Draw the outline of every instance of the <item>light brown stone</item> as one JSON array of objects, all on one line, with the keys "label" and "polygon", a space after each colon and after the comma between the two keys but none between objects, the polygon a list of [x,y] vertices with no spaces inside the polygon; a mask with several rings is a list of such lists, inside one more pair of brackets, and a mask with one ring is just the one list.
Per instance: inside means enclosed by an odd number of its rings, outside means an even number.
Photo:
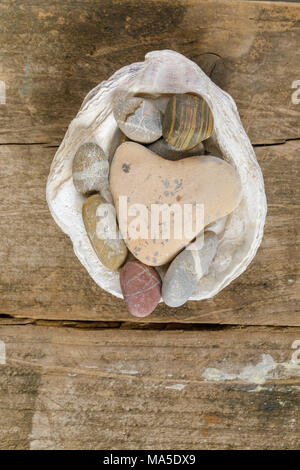
[{"label": "light brown stone", "polygon": [[114,216],[111,204],[108,204],[98,193],[88,198],[83,205],[82,210],[83,221],[90,241],[99,259],[103,265],[112,270],[117,270],[125,261],[127,254],[127,249],[124,241],[120,238],[112,239],[108,232],[106,237],[102,235],[105,230],[105,224],[100,225],[100,220],[99,206],[106,204],[107,211],[110,211],[111,216]]},{"label": "light brown stone", "polygon": [[[124,219],[123,209],[120,205],[119,196],[125,196],[122,201],[127,200],[128,232],[124,232],[124,227],[120,225],[120,230],[129,249],[139,260],[148,265],[157,266],[167,263],[185,246],[195,237],[186,236],[182,226],[182,235],[179,239],[174,232],[174,217],[171,213],[171,229],[169,238],[163,238],[162,225],[159,226],[159,233],[157,238],[151,236],[150,223],[148,223],[146,238],[134,239],[130,231],[133,223],[137,221],[137,217],[141,220],[138,211],[135,216],[129,212],[134,204],[142,204],[148,208],[148,221],[153,213],[153,205],[166,204],[165,208],[176,203],[184,210],[186,204],[191,204],[193,208],[198,204],[204,204],[204,218],[201,222],[198,233],[208,224],[232,212],[239,203],[241,195],[241,188],[239,178],[235,168],[219,158],[208,156],[192,157],[177,161],[169,161],[162,158],[150,151],[144,146],[131,142],[125,142],[118,148],[114,157],[110,173],[110,186],[117,212],[118,219]],[[192,227],[195,228],[196,216],[195,209],[192,214],[193,223]]]}]

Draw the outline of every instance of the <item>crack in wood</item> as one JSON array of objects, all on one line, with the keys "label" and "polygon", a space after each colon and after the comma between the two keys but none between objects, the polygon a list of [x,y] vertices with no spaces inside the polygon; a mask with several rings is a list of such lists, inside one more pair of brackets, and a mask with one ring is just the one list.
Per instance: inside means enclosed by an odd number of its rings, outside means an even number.
[{"label": "crack in wood", "polygon": [[[8,142],[6,143],[0,142],[0,146],[28,146],[32,145],[36,146],[40,145],[46,148],[59,148],[60,145],[56,144],[52,144],[48,142]],[[277,141],[257,144],[255,143],[251,143],[254,148],[257,148],[269,146],[274,146],[283,145],[288,142],[293,142],[300,141],[300,137],[295,137],[291,138],[287,138],[282,140],[278,142]],[[211,74],[213,71],[212,69]],[[213,54],[216,55],[218,54]],[[216,63],[214,66],[215,67]]]},{"label": "crack in wood", "polygon": [[179,331],[218,331],[238,329],[245,329],[253,327],[264,328],[271,328],[277,331],[289,328],[299,328],[295,325],[262,325],[258,326],[254,324],[247,324],[241,325],[237,323],[228,324],[202,323],[182,323],[178,322],[162,323],[158,322],[148,323],[140,323],[125,321],[116,322],[102,321],[83,321],[77,320],[71,321],[44,319],[19,318],[11,315],[0,314],[0,326],[21,326],[28,325],[63,328],[83,329],[89,331],[93,331],[101,329],[137,330],[142,330]]},{"label": "crack in wood", "polygon": [[282,140],[284,141],[270,143],[252,144],[253,147],[256,148],[271,146],[283,145],[288,142],[293,142],[300,141],[300,137],[297,137],[293,138],[289,138]]}]

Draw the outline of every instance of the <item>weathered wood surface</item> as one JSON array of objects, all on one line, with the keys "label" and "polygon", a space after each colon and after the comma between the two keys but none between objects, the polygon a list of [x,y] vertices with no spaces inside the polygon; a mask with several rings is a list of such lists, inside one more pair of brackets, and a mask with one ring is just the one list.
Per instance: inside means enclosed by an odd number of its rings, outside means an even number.
[{"label": "weathered wood surface", "polygon": [[[0,3],[0,79],[6,83],[6,104],[0,107],[0,162],[1,168],[0,203],[0,314],[31,318],[106,321],[132,321],[122,302],[97,287],[74,256],[70,241],[63,235],[50,217],[45,200],[46,178],[55,150],[44,145],[4,145],[8,143],[28,143],[48,142],[47,146],[59,143],[71,119],[76,113],[86,93],[94,86],[124,64],[143,59],[145,52],[159,48],[171,48],[182,52],[202,66],[218,84],[231,93],[236,100],[246,129],[254,144],[299,139],[300,105],[292,103],[292,82],[300,78],[300,32],[299,27],[300,5],[264,2],[166,1],[88,1],[74,2],[39,1],[27,3],[17,1]],[[256,149],[265,178],[269,209],[264,241],[253,263],[244,274],[215,298],[204,302],[190,302],[180,309],[171,309],[161,304],[146,321],[157,322],[299,325],[299,285],[297,279],[299,229],[297,175],[299,167],[299,141],[295,140],[284,144]]]},{"label": "weathered wood surface", "polygon": [[[34,318],[105,321],[139,321],[128,314],[124,302],[101,290],[91,279],[74,254],[70,240],[58,228],[51,217],[45,199],[45,188],[48,169],[55,150],[39,145],[1,145],[0,150],[0,161],[5,162],[1,170],[0,201],[0,314]],[[162,304],[145,320],[151,322],[176,322],[285,325],[300,325],[299,304],[299,227],[299,146],[299,142],[288,142],[280,145],[257,148],[258,159],[264,173],[269,209],[264,239],[256,257],[246,272],[213,299],[200,302],[189,302],[183,307],[173,309]]]},{"label": "weathered wood surface", "polygon": [[300,336],[300,328],[274,328],[254,327],[239,329],[233,328],[192,331],[155,331],[101,330],[91,331],[27,325],[0,327],[0,339],[6,348],[6,364],[0,365],[0,449],[250,449],[299,449],[300,416],[299,401],[300,379],[300,365],[292,345]]},{"label": "weathered wood surface", "polygon": [[270,143],[299,138],[300,118],[299,109],[292,102],[292,83],[300,78],[300,5],[294,3],[188,0],[132,0],[102,1],[87,0],[64,2],[53,0],[41,0],[30,2],[16,0],[0,3],[1,26],[0,31],[0,80],[5,82],[7,91],[6,106],[0,105],[0,143],[46,142],[52,144],[59,144],[71,119],[75,116],[86,93],[99,82],[107,78],[123,65],[142,60],[146,52],[157,49],[169,48],[183,53],[210,72],[214,81],[236,98],[243,122],[253,143]]},{"label": "weathered wood surface", "polygon": [[[293,83],[300,79],[300,4],[262,2],[182,0],[98,1],[85,0],[65,2],[38,0],[30,2],[3,0],[0,4],[0,408],[0,449],[7,449],[262,449],[299,449],[299,418],[300,356],[292,346],[299,349],[300,334],[299,297],[299,153],[300,105],[292,101]],[[255,259],[245,273],[212,300],[189,303],[181,309],[171,309],[161,304],[154,313],[140,324],[127,313],[124,303],[98,288],[73,254],[71,243],[51,219],[45,200],[46,180],[52,158],[68,126],[89,90],[125,64],[141,60],[148,51],[163,48],[175,49],[196,61],[217,83],[235,98],[245,127],[253,144],[271,144],[292,140],[283,144],[255,148],[264,175],[268,200],[268,214],[264,240]],[[266,327],[194,326],[195,324],[279,325],[292,327]],[[186,331],[177,331],[180,322]],[[83,328],[66,328],[66,324]]]}]

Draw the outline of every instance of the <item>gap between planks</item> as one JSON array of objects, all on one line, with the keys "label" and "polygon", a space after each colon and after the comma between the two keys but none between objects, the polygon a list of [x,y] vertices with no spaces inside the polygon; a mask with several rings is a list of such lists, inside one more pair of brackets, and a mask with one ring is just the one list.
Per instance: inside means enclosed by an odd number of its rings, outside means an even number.
[{"label": "gap between planks", "polygon": [[113,322],[107,321],[53,320],[25,318],[19,317],[17,318],[12,315],[8,315],[0,314],[0,326],[23,326],[30,325],[50,327],[82,329],[89,331],[105,329],[124,330],[144,330],[153,331],[157,330],[164,331],[204,331],[208,330],[213,331],[236,330],[244,330],[250,328],[272,329],[277,331],[284,330],[291,328],[300,328],[296,325],[275,325],[237,324],[193,323],[184,323],[176,322],[164,323],[160,322],[148,323],[139,323],[128,321]]}]

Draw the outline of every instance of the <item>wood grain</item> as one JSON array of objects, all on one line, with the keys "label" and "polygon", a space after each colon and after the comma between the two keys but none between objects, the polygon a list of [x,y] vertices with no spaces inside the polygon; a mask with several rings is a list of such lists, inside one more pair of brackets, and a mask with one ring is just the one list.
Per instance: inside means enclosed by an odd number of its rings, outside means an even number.
[{"label": "wood grain", "polygon": [[[50,147],[59,143],[71,119],[76,113],[86,93],[94,86],[125,64],[141,59],[148,50],[167,48],[178,50],[199,63],[215,82],[231,93],[237,102],[244,124],[254,144],[297,139],[300,122],[299,105],[291,103],[292,81],[300,77],[299,44],[300,5],[264,2],[169,1],[143,0],[138,3],[131,1],[87,1],[74,2],[39,1],[27,3],[17,1],[1,3],[0,56],[0,79],[6,82],[6,105],[0,105],[0,143],[19,143],[19,145],[0,145],[1,184],[0,189],[0,314],[26,318],[103,321],[132,321],[122,302],[98,288],[75,257],[69,240],[56,226],[49,213],[45,200],[46,179],[55,149]],[[295,140],[282,145],[257,148],[258,158],[264,173],[269,209],[264,239],[257,256],[245,273],[215,298],[204,302],[190,302],[180,309],[172,309],[161,304],[149,318],[151,322],[299,325],[299,282],[297,276],[299,261],[299,193],[297,176],[299,171],[299,141]],[[47,145],[20,145],[38,142],[47,142]]]},{"label": "wood grain", "polygon": [[[300,4],[269,2],[182,0],[79,0],[60,2],[53,0],[0,2],[0,345],[0,449],[299,449],[299,415],[300,365],[295,363],[299,355],[291,346],[300,340],[299,290],[299,151],[300,105],[292,102],[293,82],[300,79]],[[97,287],[74,255],[70,241],[53,222],[45,200],[45,186],[52,158],[71,120],[76,114],[87,92],[123,65],[143,59],[147,51],[165,48],[177,50],[193,60],[236,100],[243,123],[253,144],[271,144],[288,141],[281,145],[257,146],[256,152],[264,174],[268,204],[268,213],[264,239],[256,257],[246,272],[212,300],[187,303],[184,307],[173,309],[161,304],[151,316],[139,323],[127,313],[124,303]]]},{"label": "wood grain", "polygon": [[0,365],[0,448],[11,449],[255,449],[295,449],[299,447],[299,412],[300,366],[291,362],[293,341],[300,339],[300,328],[269,328],[257,327],[237,329],[232,328],[191,331],[131,331],[123,330],[87,331],[26,325],[0,327],[0,339],[6,345],[6,365]]},{"label": "wood grain", "polygon": [[46,142],[53,145],[59,144],[71,119],[75,116],[87,92],[122,66],[143,59],[146,52],[157,49],[173,49],[186,55],[210,73],[214,81],[233,96],[236,101],[245,127],[253,143],[271,143],[299,137],[300,119],[299,109],[292,101],[292,83],[300,78],[300,5],[293,3],[188,0],[134,0],[100,1],[88,0],[61,2],[54,0],[27,2],[17,0],[13,2],[0,2],[1,27],[0,32],[0,79],[6,83],[6,105],[0,105],[0,143],[25,143]]},{"label": "wood grain", "polygon": [[[55,224],[49,212],[45,198],[45,188],[48,171],[55,149],[39,145],[1,145],[0,150],[0,161],[6,163],[2,166],[0,193],[0,314],[43,319],[107,321],[139,321],[129,315],[123,302],[102,290],[94,283],[73,253],[71,242]],[[189,302],[181,308],[171,308],[161,304],[146,320],[150,322],[160,322],[289,325],[300,325],[299,306],[299,188],[298,180],[299,170],[299,142],[288,142],[282,145],[262,147],[256,149],[265,180],[268,203],[268,213],[264,239],[256,257],[245,273],[213,299],[200,302]]]}]

